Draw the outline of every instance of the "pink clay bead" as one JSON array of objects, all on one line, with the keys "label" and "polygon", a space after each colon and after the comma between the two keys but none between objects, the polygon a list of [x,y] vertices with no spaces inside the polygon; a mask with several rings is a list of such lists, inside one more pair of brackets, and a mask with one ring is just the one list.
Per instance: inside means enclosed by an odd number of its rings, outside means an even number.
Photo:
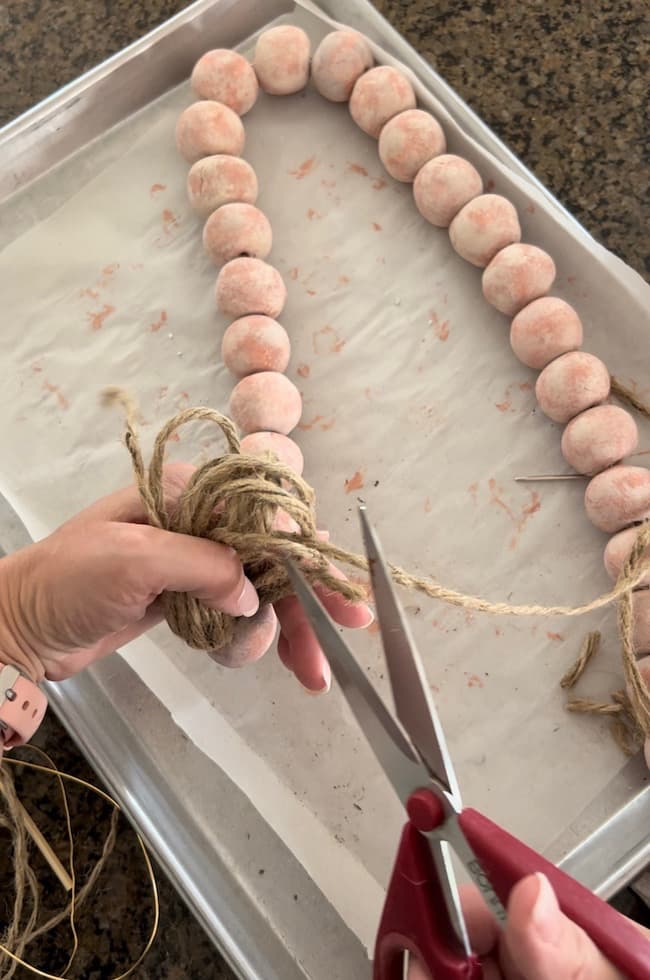
[{"label": "pink clay bead", "polygon": [[449,235],[452,246],[461,257],[475,266],[482,267],[486,266],[502,248],[520,240],[521,232],[517,211],[510,201],[500,195],[492,194],[485,194],[477,197],[466,204],[453,219],[449,227]]},{"label": "pink clay bead", "polygon": [[543,413],[556,422],[565,423],[587,409],[602,402],[608,397],[610,390],[610,374],[605,364],[598,358],[591,354],[580,351],[571,351],[555,359],[544,368],[537,379],[535,390],[538,403]]},{"label": "pink clay bead", "polygon": [[243,151],[245,140],[245,132],[239,116],[226,106],[216,101],[200,101],[191,105],[182,112],[177,122],[175,134],[177,149],[188,162],[193,163],[205,156],[220,154],[239,156]]},{"label": "pink clay bead", "polygon": [[511,324],[510,341],[513,352],[527,366],[540,370],[556,357],[580,347],[583,341],[583,328],[577,313],[569,304],[556,297],[542,297],[527,305],[516,315]]},{"label": "pink clay bead", "polygon": [[250,110],[256,101],[259,89],[256,75],[250,64],[242,55],[227,49],[215,49],[205,53],[195,64],[191,78],[191,84],[194,91],[200,98],[212,100],[222,103],[241,116]]},{"label": "pink clay bead", "polygon": [[310,41],[307,35],[301,28],[289,25],[281,25],[263,32],[258,39],[255,49],[253,64],[260,86],[267,93],[273,95],[286,95],[298,92],[306,86],[309,78]]},{"label": "pink clay bead", "polygon": [[632,592],[632,599],[633,629],[633,643],[634,649],[637,654],[650,654],[650,591],[646,590]]},{"label": "pink clay bead", "polygon": [[556,267],[550,255],[541,249],[529,244],[514,243],[500,250],[488,264],[482,276],[482,290],[486,301],[506,315],[512,316],[531,301],[545,295],[551,287],[556,275]]},{"label": "pink clay bead", "polygon": [[204,217],[223,205],[232,202],[241,202],[253,204],[257,198],[258,188],[257,178],[253,169],[245,160],[229,155],[212,155],[199,160],[190,168],[187,181],[188,198],[193,209]]},{"label": "pink clay bead", "polygon": [[416,97],[410,82],[401,72],[391,66],[378,66],[361,75],[355,84],[350,97],[349,107],[352,118],[361,129],[376,140],[379,136],[382,128],[392,117],[404,110],[414,108],[416,104]]},{"label": "pink clay bead", "polygon": [[216,291],[216,301],[218,309],[223,313],[235,317],[259,314],[274,318],[280,314],[286,301],[287,290],[280,274],[275,268],[259,259],[251,258],[236,258],[225,264],[217,276]]},{"label": "pink clay bead", "polygon": [[411,182],[425,163],[434,157],[444,153],[447,146],[443,130],[435,118],[430,114],[418,109],[409,109],[395,116],[385,124],[380,133],[378,146],[379,156],[385,168],[393,178],[402,182]]},{"label": "pink clay bead", "polygon": [[245,436],[241,441],[242,452],[254,456],[263,456],[269,452],[274,454],[286,465],[300,476],[304,470],[304,458],[299,446],[290,438],[280,433],[268,431],[258,431]]},{"label": "pink clay bead", "polygon": [[294,429],[300,418],[302,405],[300,393],[296,387],[285,375],[275,372],[262,372],[247,376],[237,383],[231,394],[230,409],[233,418],[244,435],[262,430],[267,430],[287,435]]},{"label": "pink clay bead", "polygon": [[632,453],[638,446],[638,430],[635,422],[629,412],[619,406],[611,405],[600,405],[587,410],[570,421],[564,431],[561,443],[561,449],[565,459],[577,471],[586,475],[593,475],[611,466]]},{"label": "pink clay bead", "polygon": [[330,33],[323,39],[314,52],[311,69],[314,86],[323,97],[333,102],[342,102],[347,101],[358,78],[373,65],[374,61],[372,53],[365,39],[359,33],[349,30],[338,30]]},{"label": "pink clay bead", "polygon": [[233,641],[228,647],[216,652],[208,652],[211,659],[223,666],[230,668],[239,668],[259,660],[271,646],[274,640],[277,628],[277,618],[272,605],[266,605],[261,607],[253,617],[248,618],[240,617],[235,620]]},{"label": "pink clay bead", "polygon": [[[617,580],[639,534],[641,527],[635,526],[621,531],[610,538],[604,552],[604,563],[607,573],[613,580]],[[638,587],[645,586],[650,586],[650,568],[640,582]],[[650,544],[644,550],[643,555],[645,559],[650,561]]]},{"label": "pink clay bead", "polygon": [[585,506],[588,517],[595,526],[604,531],[611,533],[619,531],[632,524],[650,519],[650,470],[642,467],[626,465],[617,465],[597,475],[590,480],[585,492]]},{"label": "pink clay bead", "polygon": [[224,334],[221,351],[223,362],[232,373],[240,377],[261,371],[274,371],[283,372],[287,367],[290,356],[290,341],[286,330],[275,320],[267,316],[257,315],[249,315],[236,320],[230,324]]},{"label": "pink clay bead", "polygon": [[208,217],[203,230],[203,243],[205,251],[216,265],[222,265],[234,258],[242,256],[263,259],[270,253],[272,245],[272,229],[267,217],[257,208],[251,204],[235,202],[221,206]]},{"label": "pink clay bead", "polygon": [[462,207],[482,192],[483,182],[478,172],[468,160],[452,154],[442,154],[427,162],[416,175],[413,187],[414,198],[416,206],[424,218],[437,227],[447,228],[452,220]]}]

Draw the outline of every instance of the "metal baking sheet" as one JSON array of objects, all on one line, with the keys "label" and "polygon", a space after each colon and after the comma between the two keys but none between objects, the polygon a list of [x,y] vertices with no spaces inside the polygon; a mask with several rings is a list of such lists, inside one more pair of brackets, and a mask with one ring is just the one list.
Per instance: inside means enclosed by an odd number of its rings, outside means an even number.
[{"label": "metal baking sheet", "polygon": [[[181,735],[164,708],[116,657],[84,676],[57,688],[52,695],[70,729],[77,734],[96,766],[121,798],[205,924],[243,976],[359,976],[366,954],[287,849],[258,816],[242,793]],[[6,129],[1,149],[10,163],[2,187],[9,197],[4,214],[10,214],[13,229],[23,220],[25,228],[56,208],[61,174],[45,175],[48,169],[95,137],[102,137],[98,152],[111,160],[110,127],[131,116],[188,74],[194,60],[207,46],[237,44],[274,16],[291,11],[293,4],[220,3],[198,4]],[[636,761],[624,769],[555,847],[554,857],[573,849],[570,859],[588,882],[606,892],[642,862],[648,844],[642,820],[634,824],[633,814],[649,815],[643,772]],[[322,4],[324,12],[357,26],[417,73],[467,132],[525,179],[526,173],[368,4]],[[595,839],[603,854],[603,834],[608,835],[608,865],[596,870],[594,860],[583,861]],[[14,193],[38,177],[40,193],[31,197]],[[333,975],[328,938],[342,951]],[[617,847],[615,830],[625,826],[625,848]],[[277,889],[280,868],[287,891]],[[259,866],[274,872],[259,878]],[[137,131],[138,116],[126,123]],[[638,843],[629,828],[639,826]],[[79,172],[69,169],[70,179],[79,179]],[[111,731],[111,741],[102,742],[105,731]],[[251,841],[240,831],[250,826]],[[595,247],[585,233],[585,248]],[[51,179],[52,194],[42,193]]]}]

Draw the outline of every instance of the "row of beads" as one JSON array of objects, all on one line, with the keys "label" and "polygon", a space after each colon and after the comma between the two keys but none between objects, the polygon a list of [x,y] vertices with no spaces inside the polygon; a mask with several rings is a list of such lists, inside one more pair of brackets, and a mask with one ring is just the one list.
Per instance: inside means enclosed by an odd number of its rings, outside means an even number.
[{"label": "row of beads", "polygon": [[[481,176],[469,161],[446,151],[445,133],[431,114],[416,108],[415,92],[406,76],[391,66],[375,66],[366,41],[353,31],[334,31],[314,51],[310,73],[317,91],[333,102],[349,101],[350,116],[365,133],[378,140],[379,156],[388,173],[398,181],[412,182],[415,205],[425,219],[436,227],[447,228],[452,246],[463,259],[482,269],[482,291],[487,302],[511,318],[510,341],[514,353],[524,364],[540,371],[536,386],[537,403],[549,419],[566,424],[562,438],[562,455],[578,471],[592,477],[585,493],[586,514],[597,527],[617,534],[607,546],[605,560],[609,573],[616,576],[632,545],[635,530],[621,530],[650,518],[650,470],[617,464],[637,448],[638,435],[635,421],[625,409],[606,403],[610,393],[610,372],[596,356],[582,351],[583,329],[578,313],[562,299],[548,295],[557,272],[552,257],[534,245],[522,243],[518,215],[512,203],[498,194],[485,193]],[[205,250],[221,269],[217,282],[217,305],[222,312],[237,317],[224,336],[223,361],[240,378],[230,402],[233,416],[257,451],[273,448],[287,463],[292,452],[295,464],[303,465],[298,446],[277,443],[298,423],[301,408],[298,390],[280,373],[286,368],[290,350],[287,333],[276,321],[284,305],[287,291],[278,271],[263,261],[271,251],[272,233],[267,219],[255,206],[258,179],[250,165],[240,158],[245,139],[240,117],[254,105],[259,87],[273,96],[296,93],[309,83],[311,43],[298,27],[284,26],[265,31],[258,40],[252,66],[236,52],[210,51],[199,60],[192,74],[193,90],[202,100],[183,112],[176,131],[179,150],[192,165],[187,182],[191,206],[207,219],[203,235]],[[637,638],[639,652],[650,652],[650,603],[642,592],[634,600],[638,611]],[[272,448],[269,429],[277,433]]]}]

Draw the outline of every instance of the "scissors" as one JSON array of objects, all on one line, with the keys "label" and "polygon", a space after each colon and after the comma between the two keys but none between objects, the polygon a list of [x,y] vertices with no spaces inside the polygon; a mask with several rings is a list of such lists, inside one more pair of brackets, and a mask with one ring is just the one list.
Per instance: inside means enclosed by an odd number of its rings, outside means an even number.
[{"label": "scissors", "polygon": [[480,960],[471,950],[451,858],[452,848],[498,919],[505,922],[508,895],[518,880],[532,872],[544,872],[553,887],[562,911],[585,931],[605,956],[631,980],[650,979],[650,943],[634,925],[588,890],[476,810],[463,807],[454,769],[421,661],[393,587],[377,536],[362,506],[359,514],[382,642],[398,723],[384,705],[337,628],[294,563],[288,563],[289,576],[337,681],[383,770],[409,816],[403,829],[376,939],[373,980],[403,980],[405,954],[415,956],[436,980],[477,980],[483,976]]}]

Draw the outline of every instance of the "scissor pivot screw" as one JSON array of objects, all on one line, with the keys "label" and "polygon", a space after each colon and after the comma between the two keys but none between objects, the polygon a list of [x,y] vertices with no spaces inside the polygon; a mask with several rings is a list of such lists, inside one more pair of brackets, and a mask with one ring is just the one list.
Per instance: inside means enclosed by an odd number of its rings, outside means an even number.
[{"label": "scissor pivot screw", "polygon": [[420,789],[411,794],[407,801],[406,808],[410,821],[415,828],[423,833],[431,831],[444,822],[444,812],[441,801],[429,791],[425,789]]}]

